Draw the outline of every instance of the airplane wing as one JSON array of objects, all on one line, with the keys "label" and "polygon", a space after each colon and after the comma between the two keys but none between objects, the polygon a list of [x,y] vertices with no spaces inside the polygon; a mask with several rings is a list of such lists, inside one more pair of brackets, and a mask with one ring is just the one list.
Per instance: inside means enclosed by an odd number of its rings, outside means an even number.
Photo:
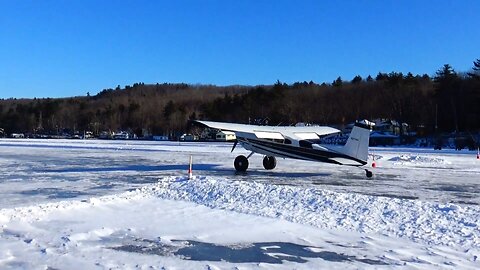
[{"label": "airplane wing", "polygon": [[331,127],[323,126],[304,126],[300,127],[288,126],[265,126],[241,124],[221,122],[207,121],[195,120],[195,122],[208,127],[221,130],[231,131],[237,134],[241,133],[244,134],[254,134],[257,138],[272,139],[285,139],[285,137],[295,138],[299,140],[317,139],[321,136],[340,132],[340,130]]},{"label": "airplane wing", "polygon": [[[240,155],[235,158],[234,165],[235,169],[240,172],[245,172],[248,167],[248,159],[253,153],[264,154],[263,165],[268,171],[276,167],[276,157],[297,159],[331,163],[340,165],[361,166],[367,164],[370,129],[368,122],[355,124],[345,145],[341,146],[327,147],[318,143],[321,136],[338,133],[341,131],[332,127],[322,126],[304,126],[300,127],[286,126],[263,126],[196,120],[192,122],[211,128],[221,130],[234,132],[238,140],[233,144],[232,151],[239,142],[246,150],[252,151],[248,157]],[[372,177],[372,172],[365,169],[367,178]]]}]

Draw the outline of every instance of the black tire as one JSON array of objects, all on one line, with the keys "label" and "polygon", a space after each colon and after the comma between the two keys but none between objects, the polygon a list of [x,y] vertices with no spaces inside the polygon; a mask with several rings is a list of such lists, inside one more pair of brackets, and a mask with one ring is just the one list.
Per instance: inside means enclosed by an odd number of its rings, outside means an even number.
[{"label": "black tire", "polygon": [[365,169],[366,173],[366,177],[369,178],[371,178],[373,175],[374,174],[370,171]]},{"label": "black tire", "polygon": [[237,156],[234,161],[234,166],[236,170],[236,171],[241,172],[245,172],[247,169],[249,164],[248,160],[245,156],[241,155],[239,156]]},{"label": "black tire", "polygon": [[266,170],[271,170],[275,168],[276,166],[276,158],[273,156],[265,156],[263,160],[263,165]]}]

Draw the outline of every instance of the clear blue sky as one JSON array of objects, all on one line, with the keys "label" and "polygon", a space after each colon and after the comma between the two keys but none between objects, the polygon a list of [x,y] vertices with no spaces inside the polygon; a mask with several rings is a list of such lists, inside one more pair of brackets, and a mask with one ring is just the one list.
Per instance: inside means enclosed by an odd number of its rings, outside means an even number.
[{"label": "clear blue sky", "polygon": [[224,85],[239,84],[248,85],[271,84],[278,80],[289,83],[300,81],[331,82],[339,76],[348,81],[358,74],[363,77],[381,72],[397,71],[431,75],[445,63],[449,63],[458,71],[467,71],[473,66],[472,62],[480,56],[480,1],[381,1],[287,1],[207,0],[187,1],[177,0],[167,1],[41,0],[0,0],[0,98],[20,97],[60,97],[95,94],[103,89],[141,82],[147,83],[180,82]]}]

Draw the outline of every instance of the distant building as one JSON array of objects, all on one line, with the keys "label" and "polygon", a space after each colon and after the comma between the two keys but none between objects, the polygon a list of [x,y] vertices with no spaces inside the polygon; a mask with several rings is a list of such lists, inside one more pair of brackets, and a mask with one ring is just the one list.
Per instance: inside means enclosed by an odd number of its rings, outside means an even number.
[{"label": "distant building", "polygon": [[168,141],[169,139],[169,137],[167,136],[153,136],[152,139],[156,141]]},{"label": "distant building", "polygon": [[199,137],[191,134],[184,134],[180,136],[179,140],[182,141],[198,141],[199,139]]},{"label": "distant building", "polygon": [[99,134],[98,138],[101,139],[111,139],[112,137],[111,133],[107,131],[103,131]]},{"label": "distant building", "polygon": [[376,146],[399,145],[408,141],[408,137],[409,133],[408,134],[409,125],[406,123],[399,123],[398,121],[389,119],[378,119],[374,121],[375,123],[374,131],[370,134],[370,146]]},{"label": "distant building", "polygon": [[115,133],[113,135],[113,139],[127,140],[130,139],[130,134],[128,132],[124,131],[119,131],[121,132]]},{"label": "distant building", "polygon": [[87,139],[94,138],[93,133],[92,131],[85,131],[82,138],[85,139]]},{"label": "distant building", "polygon": [[401,143],[400,136],[391,134],[387,132],[386,133],[375,131],[370,134],[370,146],[381,146],[394,145],[398,145]]},{"label": "distant building", "polygon": [[402,130],[401,126],[398,122],[394,120],[384,119],[380,119],[375,121],[375,131],[386,134],[395,135],[400,135]]},{"label": "distant building", "polygon": [[216,135],[218,131],[219,130],[208,128],[204,128],[200,135],[200,138],[201,140],[210,141],[216,140]]},{"label": "distant building", "polygon": [[235,133],[230,131],[218,131],[216,135],[216,140],[219,141],[235,141],[236,139]]},{"label": "distant building", "polygon": [[25,138],[25,135],[22,133],[13,133],[9,136],[12,138]]}]

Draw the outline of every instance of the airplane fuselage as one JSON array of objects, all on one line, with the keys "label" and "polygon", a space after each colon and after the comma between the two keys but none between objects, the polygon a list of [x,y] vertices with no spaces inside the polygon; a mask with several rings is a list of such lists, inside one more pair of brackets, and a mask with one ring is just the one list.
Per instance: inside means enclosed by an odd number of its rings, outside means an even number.
[{"label": "airplane fuselage", "polygon": [[[345,165],[345,160],[350,161],[348,165],[357,166],[361,166],[366,164],[366,162],[329,149],[315,144],[306,145],[305,147],[300,147],[288,144],[277,142],[271,140],[240,137],[237,137],[238,142],[247,150],[267,156],[273,156],[283,158],[288,158],[304,160],[330,163],[334,164]],[[340,158],[343,162],[339,162]]]}]

